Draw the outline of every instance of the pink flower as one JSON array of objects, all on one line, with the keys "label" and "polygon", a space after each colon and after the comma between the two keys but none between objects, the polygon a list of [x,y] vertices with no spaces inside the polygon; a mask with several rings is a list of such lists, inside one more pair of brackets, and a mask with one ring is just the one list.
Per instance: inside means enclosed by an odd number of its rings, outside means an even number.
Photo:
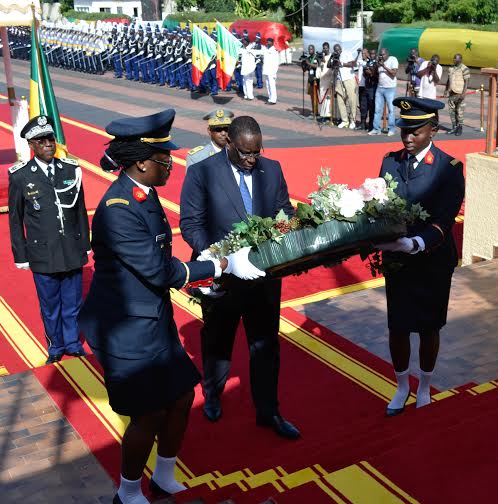
[{"label": "pink flower", "polygon": [[367,178],[365,181],[358,189],[358,190],[362,197],[364,202],[375,199],[382,203],[388,200],[387,191],[387,187],[385,179],[380,177],[375,179]]}]

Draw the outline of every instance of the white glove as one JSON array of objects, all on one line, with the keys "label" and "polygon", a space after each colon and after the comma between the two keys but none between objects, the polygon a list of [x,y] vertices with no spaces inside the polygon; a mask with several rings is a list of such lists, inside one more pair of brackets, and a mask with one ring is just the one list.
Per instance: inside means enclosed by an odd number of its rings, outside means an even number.
[{"label": "white glove", "polygon": [[210,250],[205,248],[197,258],[196,260],[201,262],[206,261],[211,261],[213,262],[215,267],[215,271],[214,278],[220,278],[223,272],[221,268],[220,260],[214,257]]},{"label": "white glove", "polygon": [[24,262],[26,263],[15,263],[16,268],[23,270],[28,270],[30,269],[29,262]]},{"label": "white glove", "polygon": [[200,287],[199,289],[201,293],[205,296],[213,298],[217,298],[222,297],[225,293],[225,291],[219,291],[220,286],[218,284],[214,283],[209,287]]},{"label": "white glove", "polygon": [[196,260],[198,261],[202,261],[213,260],[214,258],[210,249],[204,249],[197,258]]},{"label": "white glove", "polygon": [[[403,252],[406,254],[414,254],[421,251],[425,249],[425,245],[423,241],[418,235],[414,238],[398,238],[396,241],[384,243],[380,243],[374,247],[385,252]],[[414,247],[413,241],[415,238],[419,244],[419,249],[415,250],[414,251]],[[420,246],[421,241],[424,245],[424,247]]]},{"label": "white glove", "polygon": [[249,261],[248,256],[251,247],[244,247],[238,251],[229,255],[227,258],[228,262],[228,266],[223,273],[230,273],[244,280],[253,280],[259,277],[263,277],[267,274],[257,268]]}]

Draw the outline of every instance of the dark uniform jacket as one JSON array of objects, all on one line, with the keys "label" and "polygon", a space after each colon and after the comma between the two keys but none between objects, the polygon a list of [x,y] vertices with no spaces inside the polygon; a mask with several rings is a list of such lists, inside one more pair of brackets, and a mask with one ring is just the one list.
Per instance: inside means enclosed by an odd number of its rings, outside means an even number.
[{"label": "dark uniform jacket", "polygon": [[405,150],[389,153],[385,158],[382,165],[380,176],[390,173],[398,183],[396,193],[407,200],[409,204],[420,203],[430,215],[429,220],[417,222],[408,232],[408,236],[419,236],[424,240],[426,248],[425,252],[412,255],[408,254],[385,254],[389,256],[396,256],[396,262],[412,263],[422,265],[428,261],[434,266],[447,267],[453,269],[458,263],[458,255],[451,231],[463,201],[465,184],[462,163],[440,150],[433,144],[429,152],[416,168],[409,173],[407,155]]},{"label": "dark uniform jacket", "polygon": [[32,272],[48,274],[78,269],[88,262],[87,253],[90,249],[88,220],[84,200],[83,186],[78,188],[77,178],[81,179],[81,169],[75,160],[54,158],[54,167],[55,181],[54,186],[34,159],[26,163],[20,163],[9,168],[9,219],[11,241],[15,264],[29,262]]},{"label": "dark uniform jacket", "polygon": [[79,316],[79,325],[91,347],[120,358],[134,359],[149,358],[163,351],[171,351],[173,346],[179,344],[169,292],[170,288],[182,288],[186,283],[213,277],[215,269],[212,261],[183,263],[172,255],[172,235],[170,227],[154,189],[150,190],[148,197],[139,200],[133,195],[137,192],[146,195],[124,172],[107,190],[96,211],[92,224],[92,247],[94,252],[95,270],[89,292]]}]

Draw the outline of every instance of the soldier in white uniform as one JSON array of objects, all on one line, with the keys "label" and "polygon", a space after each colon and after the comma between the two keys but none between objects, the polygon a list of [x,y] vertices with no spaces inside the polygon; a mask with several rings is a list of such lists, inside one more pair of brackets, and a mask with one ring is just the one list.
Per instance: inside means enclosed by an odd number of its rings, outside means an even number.
[{"label": "soldier in white uniform", "polygon": [[208,126],[207,130],[211,140],[209,143],[203,146],[199,146],[189,151],[186,160],[186,168],[207,158],[221,151],[227,145],[227,136],[228,128],[232,121],[234,114],[230,110],[224,109],[218,109],[206,115],[203,119],[208,121]]},{"label": "soldier in white uniform", "polygon": [[279,66],[279,54],[275,47],[273,38],[268,38],[265,52],[264,53],[263,67],[262,71],[266,81],[266,86],[268,94],[268,99],[267,104],[272,105],[276,104],[277,100],[277,91],[276,86],[277,74]]}]

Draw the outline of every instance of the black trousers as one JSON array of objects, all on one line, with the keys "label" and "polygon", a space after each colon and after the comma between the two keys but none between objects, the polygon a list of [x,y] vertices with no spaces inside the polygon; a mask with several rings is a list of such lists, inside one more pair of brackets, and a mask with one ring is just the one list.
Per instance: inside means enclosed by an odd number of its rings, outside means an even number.
[{"label": "black trousers", "polygon": [[373,122],[375,110],[375,100],[376,86],[371,87],[359,87],[360,112],[361,122],[363,124],[367,124],[367,115],[368,117],[368,129],[369,131],[373,129]]},{"label": "black trousers", "polygon": [[204,324],[201,333],[202,356],[204,369],[203,390],[206,401],[221,394],[224,388],[229,374],[233,347],[236,331],[241,318],[245,329],[250,355],[250,377],[252,398],[259,416],[270,416],[278,413],[278,381],[280,361],[278,332],[279,328],[281,285],[281,280],[269,280],[253,285],[249,282],[240,282],[218,299],[206,298],[201,302]]}]

